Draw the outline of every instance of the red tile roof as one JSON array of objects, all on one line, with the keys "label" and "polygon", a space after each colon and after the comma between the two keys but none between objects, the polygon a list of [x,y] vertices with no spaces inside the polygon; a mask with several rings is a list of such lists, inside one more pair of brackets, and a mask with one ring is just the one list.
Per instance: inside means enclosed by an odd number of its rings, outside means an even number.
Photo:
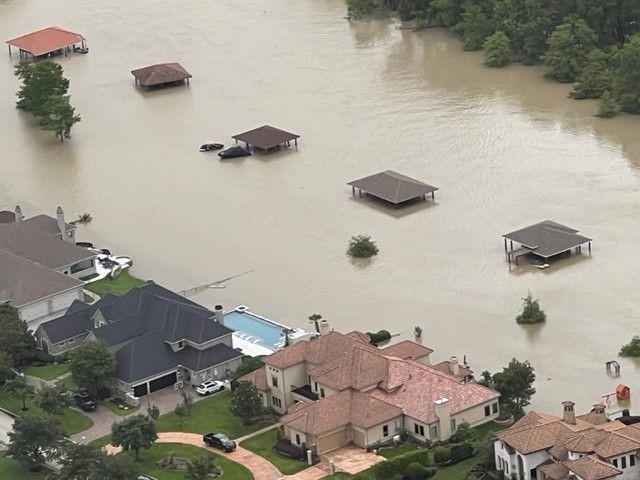
[{"label": "red tile roof", "polygon": [[422,358],[434,352],[433,350],[415,342],[409,340],[405,340],[398,343],[388,346],[385,348],[381,349],[381,354],[389,356],[394,356],[403,359],[412,359],[414,360]]},{"label": "red tile roof", "polygon": [[51,52],[79,43],[86,39],[80,34],[70,31],[57,26],[51,26],[25,35],[8,40],[5,43],[30,53],[36,56],[42,55]]},{"label": "red tile roof", "polygon": [[566,467],[584,480],[602,480],[612,478],[622,473],[623,472],[612,465],[597,458],[596,456],[590,455],[574,460],[563,462]]}]

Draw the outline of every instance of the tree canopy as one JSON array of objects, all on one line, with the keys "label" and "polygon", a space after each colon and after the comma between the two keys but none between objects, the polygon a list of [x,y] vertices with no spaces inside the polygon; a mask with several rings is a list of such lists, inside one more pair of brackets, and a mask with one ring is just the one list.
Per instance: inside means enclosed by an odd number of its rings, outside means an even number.
[{"label": "tree canopy", "polygon": [[63,389],[59,387],[44,387],[36,393],[35,402],[37,406],[47,413],[54,415],[58,413],[71,404],[71,401],[69,397],[63,394]]},{"label": "tree canopy", "polygon": [[39,470],[46,461],[59,458],[66,437],[62,425],[57,418],[50,416],[42,416],[26,415],[16,417],[12,431],[8,433],[10,441],[7,454],[26,467],[31,470]]},{"label": "tree canopy", "polygon": [[523,408],[530,404],[531,397],[535,394],[536,390],[532,387],[536,377],[533,367],[527,361],[521,362],[514,358],[509,362],[508,366],[503,368],[502,372],[495,373],[492,377],[493,386],[501,395],[500,401],[505,406],[513,408],[517,412],[521,412]]},{"label": "tree canopy", "polygon": [[103,389],[107,388],[115,372],[116,364],[114,355],[109,351],[104,343],[100,342],[89,341],[84,343],[70,353],[70,369],[73,379],[78,386],[92,394],[96,394]]},{"label": "tree canopy", "polygon": [[531,324],[546,322],[546,315],[539,305],[539,301],[533,298],[530,291],[527,296],[523,300],[523,311],[515,317],[518,324]]},{"label": "tree canopy", "polygon": [[139,450],[143,448],[148,449],[154,444],[157,437],[155,422],[150,417],[143,415],[137,415],[128,417],[121,421],[112,425],[112,441],[122,447],[125,452],[131,450],[135,452],[135,459],[139,461]]},{"label": "tree canopy", "polygon": [[4,304],[0,306],[0,352],[6,352],[15,365],[19,365],[32,358],[36,349],[36,345],[35,340],[31,333],[28,329],[26,323],[20,320],[16,309]]},{"label": "tree canopy", "polygon": [[249,382],[241,381],[237,385],[233,393],[233,396],[230,407],[233,414],[241,418],[244,424],[250,424],[256,421],[261,416],[262,403],[260,395],[255,386]]}]

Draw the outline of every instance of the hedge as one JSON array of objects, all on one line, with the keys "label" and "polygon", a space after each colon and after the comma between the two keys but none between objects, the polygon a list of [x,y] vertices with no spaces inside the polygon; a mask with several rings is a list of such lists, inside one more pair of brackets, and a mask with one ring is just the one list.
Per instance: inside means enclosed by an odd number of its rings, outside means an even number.
[{"label": "hedge", "polygon": [[438,465],[443,465],[448,463],[451,459],[451,452],[449,448],[443,447],[437,447],[434,452],[434,462]]},{"label": "hedge", "polygon": [[474,449],[472,444],[468,442],[463,442],[465,443],[452,444],[450,448],[450,459],[452,464],[455,464],[472,457],[474,453]]},{"label": "hedge", "polygon": [[387,480],[391,478],[396,474],[405,472],[406,468],[413,463],[418,463],[424,466],[430,466],[430,462],[429,451],[425,449],[421,449],[401,455],[400,455],[374,465],[372,468],[373,473],[376,479]]}]

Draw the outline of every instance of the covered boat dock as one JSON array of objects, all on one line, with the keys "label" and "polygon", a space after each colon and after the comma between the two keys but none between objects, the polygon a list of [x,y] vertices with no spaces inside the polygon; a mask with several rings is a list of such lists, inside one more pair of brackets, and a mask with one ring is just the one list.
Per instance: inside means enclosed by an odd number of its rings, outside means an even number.
[{"label": "covered boat dock", "polygon": [[353,196],[356,196],[356,189],[360,198],[365,193],[383,200],[397,206],[405,202],[421,198],[425,200],[429,194],[434,201],[436,192],[438,188],[390,170],[388,170],[347,183],[352,189]]},{"label": "covered boat dock", "polygon": [[[505,252],[509,263],[518,263],[518,258],[528,254],[532,254],[546,260],[566,252],[570,252],[574,249],[578,254],[586,243],[590,254],[592,239],[578,234],[578,230],[560,224],[549,220],[545,220],[519,230],[503,235]],[[514,249],[514,243],[520,245]]]},{"label": "covered boat dock", "polygon": [[256,149],[260,149],[266,153],[283,145],[289,147],[292,140],[297,149],[297,139],[301,137],[296,134],[279,129],[268,125],[265,125],[249,131],[232,136],[236,142],[240,141],[245,143],[248,148],[252,147]]},{"label": "covered boat dock", "polygon": [[57,26],[52,26],[5,41],[7,42],[9,50],[9,57],[12,53],[11,46],[19,50],[21,60],[28,60],[30,55],[34,61],[39,57],[52,54],[59,52],[66,55],[69,51],[78,49],[86,54],[86,40],[81,34],[73,32]]},{"label": "covered boat dock", "polygon": [[189,80],[193,76],[178,63],[173,63],[165,63],[153,65],[130,71],[135,78],[135,84],[146,88],[156,86],[177,85],[185,81],[189,85]]}]

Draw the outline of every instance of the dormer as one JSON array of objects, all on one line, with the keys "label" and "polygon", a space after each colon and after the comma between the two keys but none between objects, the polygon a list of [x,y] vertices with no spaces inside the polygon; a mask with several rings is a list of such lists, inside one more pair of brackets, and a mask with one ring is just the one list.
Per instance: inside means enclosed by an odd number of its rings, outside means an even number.
[{"label": "dormer", "polygon": [[92,317],[93,323],[93,329],[97,329],[104,326],[108,323],[104,317],[100,309],[97,309],[93,315]]},{"label": "dormer", "polygon": [[184,339],[182,339],[176,342],[168,342],[174,352],[176,352],[180,351],[184,348],[186,343]]}]

